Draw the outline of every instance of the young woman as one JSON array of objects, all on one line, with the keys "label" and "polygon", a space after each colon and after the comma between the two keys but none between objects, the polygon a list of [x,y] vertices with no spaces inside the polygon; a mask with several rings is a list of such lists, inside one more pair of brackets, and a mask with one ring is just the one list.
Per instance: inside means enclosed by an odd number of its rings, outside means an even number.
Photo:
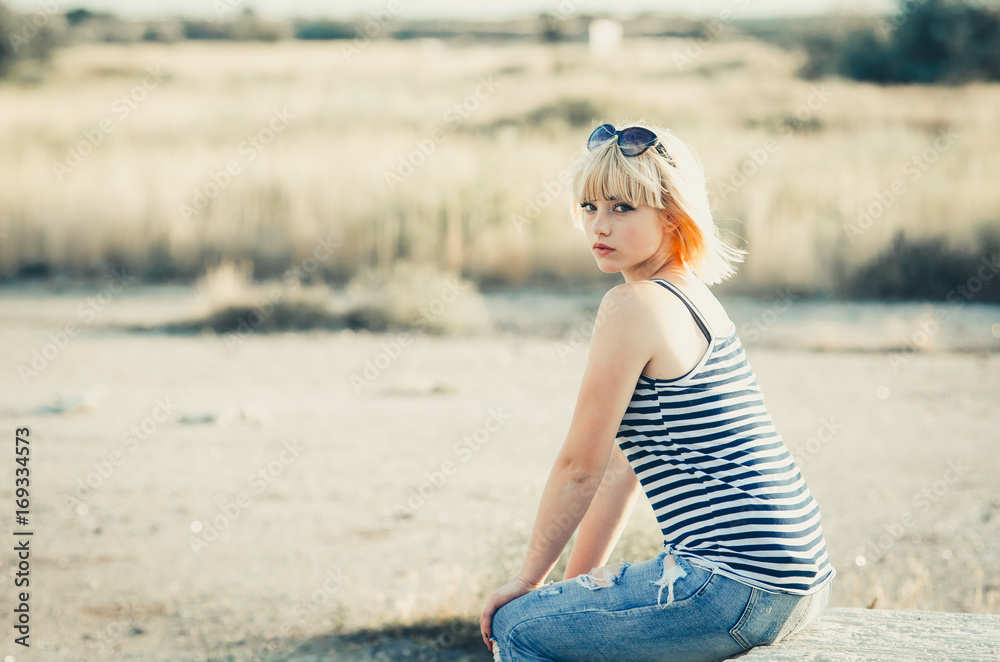
[{"label": "young woman", "polygon": [[[733,323],[708,287],[730,277],[745,253],[723,242],[711,214],[702,167],[694,151],[670,132],[653,126],[633,126],[620,130],[607,123],[594,130],[572,176],[575,211],[601,271],[622,273],[626,282],[611,289],[600,304],[583,381],[568,435],[547,480],[521,571],[489,599],[480,620],[484,642],[502,662],[604,660],[621,662],[722,660],[753,647],[779,641],[813,621],[827,604],[834,570],[828,561],[819,510],[771,419]],[[634,565],[625,561],[605,566],[641,488],[650,502],[663,535],[663,550],[654,558]],[[563,581],[544,584],[571,536],[579,528]]]}]

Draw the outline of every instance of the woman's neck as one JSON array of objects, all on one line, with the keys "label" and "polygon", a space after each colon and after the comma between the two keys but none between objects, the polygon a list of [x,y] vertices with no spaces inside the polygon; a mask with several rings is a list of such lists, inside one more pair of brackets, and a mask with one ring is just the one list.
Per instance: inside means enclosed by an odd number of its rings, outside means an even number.
[{"label": "woman's neck", "polygon": [[649,280],[673,277],[683,282],[687,282],[695,276],[692,271],[682,262],[673,257],[669,259],[666,263],[649,276]]}]

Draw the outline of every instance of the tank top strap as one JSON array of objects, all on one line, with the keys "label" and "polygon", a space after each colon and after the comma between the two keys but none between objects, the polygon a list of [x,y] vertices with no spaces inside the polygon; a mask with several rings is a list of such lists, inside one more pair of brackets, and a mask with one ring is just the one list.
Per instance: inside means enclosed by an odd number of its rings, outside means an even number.
[{"label": "tank top strap", "polygon": [[684,302],[705,334],[709,342],[713,342],[713,335],[706,318],[702,314],[698,308],[694,304],[678,287],[663,279],[654,279],[653,281],[673,292]]}]

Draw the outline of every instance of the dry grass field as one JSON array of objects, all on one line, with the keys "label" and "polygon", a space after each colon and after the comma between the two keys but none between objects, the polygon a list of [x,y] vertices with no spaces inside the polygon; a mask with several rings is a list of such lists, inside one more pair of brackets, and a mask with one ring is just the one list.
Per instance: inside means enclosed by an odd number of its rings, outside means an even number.
[{"label": "dry grass field", "polygon": [[256,277],[278,277],[325,245],[331,252],[312,276],[342,283],[363,268],[382,268],[403,259],[460,273],[483,285],[594,280],[590,255],[568,222],[564,172],[596,122],[646,118],[669,127],[696,147],[706,167],[717,215],[730,241],[751,251],[733,288],[766,293],[785,285],[805,293],[835,293],[842,280],[885,248],[898,231],[910,238],[933,237],[978,256],[977,231],[997,224],[1000,194],[994,183],[1000,155],[994,115],[1000,101],[1000,85],[878,87],[834,79],[810,82],[795,77],[800,56],[759,42],[721,39],[703,45],[692,59],[688,40],[630,40],[614,58],[591,57],[584,44],[453,46],[434,41],[378,42],[356,48],[348,42],[198,43],[73,46],[60,51],[44,81],[0,84],[0,233],[0,276],[57,272],[102,277],[116,266],[150,279],[195,278],[223,257],[252,260]]},{"label": "dry grass field", "polygon": [[[596,121],[647,118],[672,128],[698,149],[707,170],[721,226],[751,255],[735,280],[716,288],[746,347],[772,416],[819,502],[836,578],[831,606],[1000,613],[1000,527],[996,395],[1000,388],[1000,305],[978,299],[896,303],[833,300],[847,277],[890,245],[897,231],[988,258],[977,232],[1000,219],[1000,138],[994,126],[1000,86],[888,87],[796,78],[797,55],[757,42],[719,39],[690,61],[675,60],[690,42],[637,39],[612,59],[593,58],[581,44],[449,45],[434,41],[376,42],[345,54],[342,43],[76,45],[60,50],[44,80],[0,83],[0,278],[25,277],[0,283],[0,423],[9,439],[20,426],[32,429],[32,649],[0,641],[4,662],[150,661],[488,660],[476,622],[485,598],[518,568],[546,477],[567,429],[586,359],[590,323],[608,285],[569,219],[564,173]],[[613,556],[641,562],[660,549],[651,508],[641,499]],[[0,464],[0,503],[14,502],[12,452]],[[469,444],[491,418],[504,422],[481,443]],[[12,614],[13,587],[5,579],[0,610]],[[0,555],[0,575],[15,573],[11,552]],[[13,508],[0,512],[2,528],[15,530]]]}]

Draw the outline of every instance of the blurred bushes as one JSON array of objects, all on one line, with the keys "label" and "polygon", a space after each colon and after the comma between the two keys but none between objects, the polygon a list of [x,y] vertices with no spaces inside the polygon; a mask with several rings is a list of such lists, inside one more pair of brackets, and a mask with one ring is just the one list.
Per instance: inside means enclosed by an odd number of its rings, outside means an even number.
[{"label": "blurred bushes", "polygon": [[312,20],[308,21],[297,21],[294,26],[294,35],[296,39],[305,40],[327,40],[352,39],[358,36],[358,31],[352,24],[326,20]]},{"label": "blurred bushes", "polygon": [[234,333],[300,331],[309,329],[364,330],[379,332],[414,330],[436,335],[486,332],[492,327],[483,296],[473,283],[431,266],[399,262],[387,269],[376,269],[359,272],[345,287],[346,300],[337,300],[335,291],[325,285],[305,287],[293,280],[282,279],[283,287],[256,285],[252,281],[253,263],[224,261],[208,269],[197,285],[208,305],[208,314],[196,318],[142,329],[196,334],[208,328],[218,333]]},{"label": "blurred bushes", "polygon": [[183,21],[183,35],[188,39],[199,39],[272,42],[291,37],[294,32],[289,24],[282,21],[272,21],[259,18],[250,9],[246,9],[239,15],[231,20],[217,21],[205,21],[187,20]]},{"label": "blurred bushes", "polygon": [[[218,20],[174,19],[142,20],[125,20],[107,12],[96,12],[85,9],[74,9],[66,12],[50,11],[42,5],[40,11],[28,14],[16,14],[0,1],[0,76],[8,73],[21,62],[45,62],[57,47],[69,42],[135,43],[142,41],[174,42],[186,39],[193,40],[274,41],[300,36],[301,31],[322,22],[307,22],[293,26],[290,22],[262,19],[248,9],[233,17]],[[346,26],[340,26],[337,34],[356,35]],[[329,27],[326,34],[333,34]]]},{"label": "blurred bushes", "polygon": [[524,119],[524,124],[531,127],[539,127],[551,122],[563,123],[574,129],[589,127],[594,121],[603,116],[603,110],[588,99],[577,99],[561,98],[550,104],[542,106],[528,114]]},{"label": "blurred bushes", "polygon": [[108,12],[94,12],[82,9],[67,12],[66,18],[70,28],[68,37],[71,42],[79,42],[132,43],[143,40],[151,41],[160,40],[161,32],[165,37],[167,29],[173,34],[174,40],[183,38],[178,21],[143,22],[139,21],[125,21]]},{"label": "blurred bushes", "polygon": [[908,239],[898,231],[890,246],[870,262],[846,277],[842,284],[842,296],[859,299],[896,300],[946,300],[950,303],[980,302],[1000,303],[1000,225],[995,224],[984,227],[979,233],[976,250],[963,250],[949,246],[945,236]]},{"label": "blurred bushes", "polygon": [[9,9],[4,3],[0,2],[0,77],[7,75],[23,64],[42,63],[48,60],[53,51],[63,43],[67,25],[64,14],[44,10],[30,14],[18,14]]},{"label": "blurred bushes", "polygon": [[365,328],[375,330],[412,328],[433,333],[472,333],[485,331],[490,328],[489,314],[482,296],[474,283],[430,265],[398,261],[388,268],[360,271],[348,284],[346,290],[352,301],[349,328]]},{"label": "blurred bushes", "polygon": [[1000,80],[1000,8],[958,0],[907,0],[900,3],[896,14],[876,20],[872,25],[844,28],[834,27],[821,31],[814,31],[803,39],[808,60],[800,73],[808,79],[833,74],[882,84],[897,83],[960,83],[972,80]]},{"label": "blurred bushes", "polygon": [[506,116],[496,120],[486,127],[488,131],[495,131],[508,127],[514,127],[536,129],[563,125],[572,129],[578,129],[589,127],[598,120],[605,116],[605,110],[588,99],[579,99],[563,97],[538,107],[522,115]]}]

